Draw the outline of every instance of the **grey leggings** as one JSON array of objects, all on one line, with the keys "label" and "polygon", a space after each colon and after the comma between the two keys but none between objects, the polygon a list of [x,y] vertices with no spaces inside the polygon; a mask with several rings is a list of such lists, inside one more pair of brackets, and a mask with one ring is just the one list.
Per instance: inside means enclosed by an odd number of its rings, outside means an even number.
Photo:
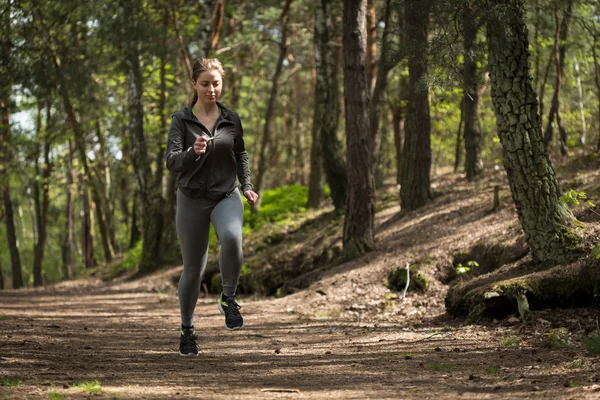
[{"label": "grey leggings", "polygon": [[202,273],[206,267],[207,259],[210,224],[214,226],[221,245],[219,264],[221,274],[222,288],[224,296],[229,297],[235,296],[243,258],[242,251],[242,243],[243,205],[239,191],[236,189],[230,196],[219,201],[215,201],[201,198],[190,198],[178,190],[177,195],[176,226],[182,252],[184,269],[179,281],[178,290],[182,323],[185,326],[192,326],[194,318],[193,314],[199,294]]}]

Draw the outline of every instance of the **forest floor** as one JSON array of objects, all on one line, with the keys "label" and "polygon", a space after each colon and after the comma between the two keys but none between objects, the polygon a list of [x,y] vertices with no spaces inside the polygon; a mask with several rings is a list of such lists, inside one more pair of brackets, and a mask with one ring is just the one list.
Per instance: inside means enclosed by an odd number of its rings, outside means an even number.
[{"label": "forest floor", "polygon": [[[246,327],[233,333],[226,330],[213,295],[200,299],[195,313],[200,357],[179,357],[178,352],[179,307],[173,277],[182,272],[179,265],[135,281],[103,281],[93,278],[58,284],[41,289],[7,290],[0,292],[0,398],[21,399],[185,399],[554,399],[600,399],[600,357],[592,354],[582,342],[598,327],[597,310],[591,307],[534,309],[525,323],[518,318],[517,310],[507,310],[508,318],[487,318],[474,325],[445,313],[444,299],[450,287],[468,277],[451,276],[456,259],[472,253],[477,246],[501,246],[512,254],[522,253],[525,245],[502,168],[486,170],[486,178],[471,184],[458,174],[444,173],[433,179],[434,200],[420,210],[400,215],[396,201],[377,206],[377,250],[359,259],[332,267],[319,275],[307,288],[281,298],[239,296]],[[562,188],[584,190],[592,200],[597,200],[600,183],[600,166],[597,157],[578,156],[556,164]],[[390,270],[407,263],[417,266],[430,283],[425,293],[409,290],[406,298],[383,285]],[[599,222],[581,207],[575,210],[590,229],[597,230]],[[494,185],[501,185],[501,208],[491,212]],[[391,185],[380,191],[392,193],[398,190]]]}]

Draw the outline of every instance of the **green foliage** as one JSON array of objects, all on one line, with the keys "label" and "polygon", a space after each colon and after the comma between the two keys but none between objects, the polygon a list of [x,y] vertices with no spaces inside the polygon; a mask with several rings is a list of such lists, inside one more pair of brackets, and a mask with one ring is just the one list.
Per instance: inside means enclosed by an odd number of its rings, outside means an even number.
[{"label": "green foliage", "polygon": [[20,377],[16,376],[12,377],[3,377],[0,381],[0,386],[11,387],[17,386],[21,385],[22,381]]},{"label": "green foliage", "polygon": [[595,245],[592,250],[592,254],[595,258],[596,259],[600,259],[600,245]]},{"label": "green foliage", "polygon": [[471,269],[472,268],[479,267],[479,265],[476,261],[470,260],[472,261],[468,261],[465,266],[461,263],[458,264],[455,269],[457,274],[460,275],[470,271]]},{"label": "green foliage", "polygon": [[437,363],[429,366],[429,370],[433,371],[444,372],[448,372],[452,370],[453,368],[452,366],[445,364],[437,364]]},{"label": "green foliage", "polygon": [[543,338],[541,344],[544,347],[552,349],[568,347],[569,345],[569,339],[570,335],[569,331],[565,328],[556,328],[558,329],[553,329],[546,333]]},{"label": "green foliage", "polygon": [[73,385],[73,387],[79,389],[84,392],[89,393],[100,393],[102,390],[100,382],[99,383],[96,379],[95,381],[86,381],[78,382],[77,384]]},{"label": "green foliage", "polygon": [[585,200],[587,197],[584,191],[577,191],[572,189],[568,191],[561,197],[562,201],[567,204],[574,205],[578,205],[580,204],[580,200]]},{"label": "green foliage", "polygon": [[260,212],[257,214],[253,214],[250,207],[246,204],[245,206],[244,219],[246,224],[254,229],[259,227],[268,222],[276,222],[284,220],[292,214],[306,211],[306,206],[308,198],[308,187],[299,185],[288,185],[265,191],[262,198]]},{"label": "green foliage", "polygon": [[142,257],[142,253],[143,241],[139,240],[132,249],[128,250],[124,255],[122,261],[118,263],[113,267],[113,271],[128,271],[136,269],[139,265]]},{"label": "green foliage", "polygon": [[[401,291],[405,290],[407,279],[406,267],[396,267],[387,275],[386,285],[390,290]],[[421,292],[426,291],[429,285],[429,282],[426,277],[412,267],[409,267],[410,275],[409,290],[417,290]]]},{"label": "green foliage", "polygon": [[500,345],[506,347],[512,346],[516,344],[518,342],[518,338],[516,336],[512,335],[507,335],[509,336],[504,336],[500,338]]},{"label": "green foliage", "polygon": [[588,350],[591,353],[595,355],[600,355],[600,335],[597,331],[595,334],[583,340],[583,344]]},{"label": "green foliage", "polygon": [[486,370],[487,373],[492,374],[498,374],[500,371],[500,367],[496,366],[489,366]]},{"label": "green foliage", "polygon": [[53,391],[49,393],[48,396],[50,400],[62,400],[66,399],[66,395],[64,395]]}]

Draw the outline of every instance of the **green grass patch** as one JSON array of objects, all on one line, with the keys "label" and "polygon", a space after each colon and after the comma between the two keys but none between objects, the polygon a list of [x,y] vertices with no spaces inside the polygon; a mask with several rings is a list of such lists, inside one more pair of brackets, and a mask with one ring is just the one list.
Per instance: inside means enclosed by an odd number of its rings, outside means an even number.
[{"label": "green grass patch", "polygon": [[51,392],[48,394],[48,398],[51,400],[62,400],[66,399],[66,395],[61,394],[56,392]]},{"label": "green grass patch", "polygon": [[308,198],[308,187],[299,185],[287,185],[263,192],[260,211],[258,214],[253,214],[250,207],[245,203],[244,217],[245,225],[249,226],[254,230],[267,223],[272,222],[277,222],[288,218],[291,214],[300,213],[306,211],[306,206]]},{"label": "green grass patch", "polygon": [[541,344],[543,347],[551,349],[564,348],[569,346],[569,331],[565,328],[556,328],[558,329],[553,329],[546,333],[543,338]]},{"label": "green grass patch", "polygon": [[9,319],[10,318],[6,315],[0,315],[0,321],[4,321]]},{"label": "green grass patch", "polygon": [[0,386],[11,387],[17,386],[21,384],[22,382],[21,378],[17,376],[13,377],[3,377],[0,381]]},{"label": "green grass patch", "polygon": [[453,368],[452,366],[445,364],[433,364],[429,366],[429,370],[434,371],[444,372],[448,372],[452,370]]},{"label": "green grass patch", "polygon": [[591,353],[595,355],[599,355],[600,353],[600,333],[597,333],[592,336],[583,340],[584,345]]},{"label": "green grass patch", "polygon": [[496,366],[489,366],[486,370],[487,373],[490,374],[498,374],[500,371],[500,367]]},{"label": "green grass patch", "polygon": [[87,393],[100,393],[102,390],[100,382],[96,381],[87,381],[79,382],[71,387],[79,389]]},{"label": "green grass patch", "polygon": [[518,342],[518,338],[516,336],[512,335],[507,335],[509,336],[504,336],[500,338],[500,345],[506,347],[512,346],[516,344]]}]

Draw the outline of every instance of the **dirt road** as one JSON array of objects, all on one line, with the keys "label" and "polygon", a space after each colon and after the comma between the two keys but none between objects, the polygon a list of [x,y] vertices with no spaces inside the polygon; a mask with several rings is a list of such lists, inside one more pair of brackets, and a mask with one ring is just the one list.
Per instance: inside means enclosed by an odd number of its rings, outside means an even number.
[{"label": "dirt road", "polygon": [[202,316],[196,323],[201,351],[200,356],[192,358],[178,356],[178,305],[175,291],[160,293],[121,291],[95,287],[63,291],[37,290],[7,291],[0,293],[0,398],[21,399],[97,399],[161,399],[165,398],[232,399],[483,399],[600,399],[600,358],[588,356],[584,348],[574,345],[567,348],[548,349],[528,344],[525,339],[527,327],[495,325],[469,326],[440,318],[413,327],[402,321],[374,323],[315,318],[290,311],[284,300],[260,300],[240,299],[247,328],[233,333],[225,330],[214,299],[200,300],[196,313]]}]

